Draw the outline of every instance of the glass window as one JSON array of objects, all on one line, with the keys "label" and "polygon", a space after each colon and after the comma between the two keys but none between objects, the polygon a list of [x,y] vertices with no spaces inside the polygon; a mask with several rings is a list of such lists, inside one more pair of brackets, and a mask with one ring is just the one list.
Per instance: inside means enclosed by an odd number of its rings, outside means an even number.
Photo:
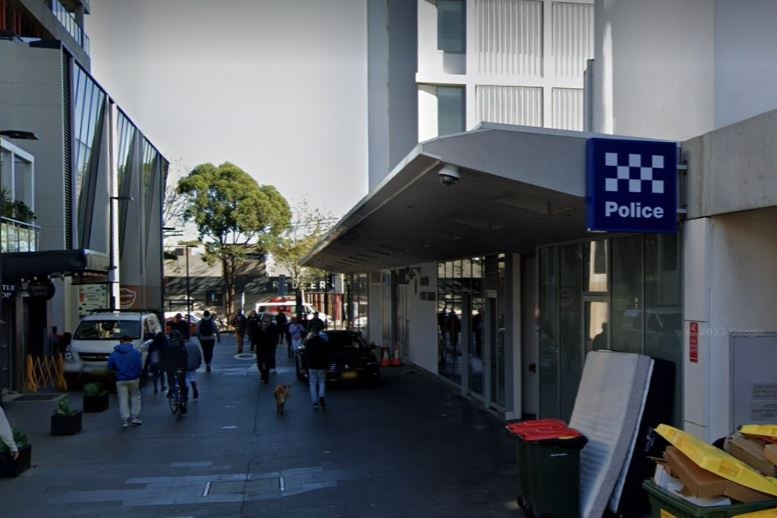
[{"label": "glass window", "polygon": [[465,103],[464,88],[456,86],[439,86],[437,89],[438,113],[438,136],[443,136],[464,131],[465,127]]},{"label": "glass window", "polygon": [[559,413],[558,398],[558,357],[559,353],[558,342],[558,284],[558,247],[552,247],[539,249],[539,291],[538,308],[539,312],[537,325],[539,336],[539,351],[540,417],[558,417]]},{"label": "glass window", "polygon": [[638,353],[642,353],[643,306],[642,285],[643,258],[642,249],[642,236],[632,236],[611,240],[612,276],[612,299],[610,336],[612,349],[617,351]]},{"label": "glass window", "polygon": [[670,370],[674,370],[674,424],[682,423],[682,361],[683,357],[682,336],[681,284],[678,238],[677,234],[645,236],[645,316],[644,349],[646,355],[671,362]]},{"label": "glass window", "polygon": [[465,53],[466,33],[466,21],[465,0],[437,0],[438,20],[438,49],[450,53]]},{"label": "glass window", "polygon": [[560,410],[559,418],[566,420],[570,418],[574,403],[584,362],[584,353],[581,341],[582,317],[582,254],[583,246],[577,243],[561,246],[560,253],[559,330],[559,354]]},{"label": "glass window", "polygon": [[607,240],[596,241],[588,242],[583,245],[585,265],[584,274],[585,275],[584,282],[585,290],[589,292],[607,292],[607,286],[608,261],[607,252]]}]

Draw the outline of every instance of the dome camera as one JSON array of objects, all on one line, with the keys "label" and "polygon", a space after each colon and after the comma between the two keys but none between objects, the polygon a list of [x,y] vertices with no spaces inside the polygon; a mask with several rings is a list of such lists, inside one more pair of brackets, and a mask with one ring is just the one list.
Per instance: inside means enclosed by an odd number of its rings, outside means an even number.
[{"label": "dome camera", "polygon": [[459,170],[457,167],[450,165],[446,165],[440,169],[438,173],[441,185],[450,186],[455,184],[461,178],[460,175]]}]

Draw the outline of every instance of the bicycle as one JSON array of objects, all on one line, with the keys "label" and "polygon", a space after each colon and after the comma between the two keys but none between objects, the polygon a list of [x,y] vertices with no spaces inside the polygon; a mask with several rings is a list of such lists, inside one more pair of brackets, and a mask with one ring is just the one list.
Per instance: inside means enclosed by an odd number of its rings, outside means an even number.
[{"label": "bicycle", "polygon": [[185,381],[183,369],[176,369],[173,390],[173,397],[168,399],[170,407],[171,413],[180,421],[187,412],[186,402],[184,393]]}]

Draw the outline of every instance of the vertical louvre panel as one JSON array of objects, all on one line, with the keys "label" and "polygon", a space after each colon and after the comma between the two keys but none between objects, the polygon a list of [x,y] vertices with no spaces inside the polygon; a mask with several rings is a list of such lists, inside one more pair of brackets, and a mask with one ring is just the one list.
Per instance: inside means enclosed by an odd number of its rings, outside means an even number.
[{"label": "vertical louvre panel", "polygon": [[72,105],[71,101],[72,95],[71,89],[72,83],[72,74],[70,64],[70,58],[65,54],[62,61],[63,65],[62,71],[63,83],[63,147],[64,151],[63,162],[64,204],[65,249],[73,249],[73,219],[72,208],[73,204],[72,175],[72,147],[73,143],[72,138]]},{"label": "vertical louvre panel", "polygon": [[534,126],[542,126],[542,89],[534,87],[521,87],[482,85],[478,85],[476,90],[478,117],[481,122],[490,122]]},{"label": "vertical louvre panel", "polygon": [[479,72],[483,74],[495,74],[541,76],[542,72],[542,2],[535,0],[476,0],[476,53]]},{"label": "vertical louvre panel", "polygon": [[573,78],[581,78],[587,59],[593,57],[593,20],[594,10],[593,5],[573,3],[554,2],[552,7],[553,45],[553,51],[554,69],[556,77]]},{"label": "vertical louvre panel", "polygon": [[552,91],[552,127],[558,129],[583,131],[583,89],[554,88]]}]

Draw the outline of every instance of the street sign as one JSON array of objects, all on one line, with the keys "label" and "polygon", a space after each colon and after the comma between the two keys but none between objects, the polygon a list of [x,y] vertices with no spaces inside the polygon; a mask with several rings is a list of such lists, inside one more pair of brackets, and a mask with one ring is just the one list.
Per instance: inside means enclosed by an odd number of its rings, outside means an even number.
[{"label": "street sign", "polygon": [[593,138],[587,141],[587,168],[586,224],[590,231],[653,233],[676,233],[677,215],[677,143],[670,142]]}]

